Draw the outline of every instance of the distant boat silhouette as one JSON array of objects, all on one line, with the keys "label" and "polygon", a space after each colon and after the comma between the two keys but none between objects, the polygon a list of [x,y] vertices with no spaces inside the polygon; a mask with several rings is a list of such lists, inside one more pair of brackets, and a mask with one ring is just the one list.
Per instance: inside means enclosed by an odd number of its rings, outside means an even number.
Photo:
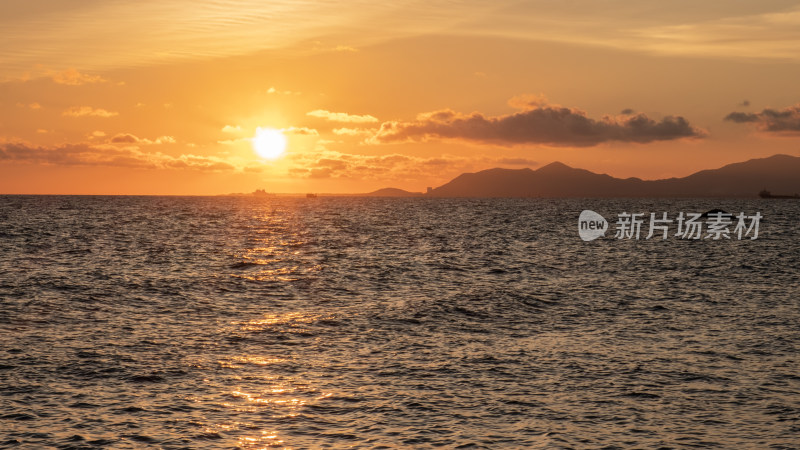
[{"label": "distant boat silhouette", "polygon": [[263,189],[258,189],[251,193],[250,195],[258,197],[272,197],[276,196],[276,195],[272,193],[268,193]]},{"label": "distant boat silhouette", "polygon": [[306,196],[306,198],[317,198],[318,196],[317,194],[313,193],[307,193]]},{"label": "distant boat silhouette", "polygon": [[800,199],[800,195],[796,194],[792,195],[774,195],[769,192],[771,191],[765,190],[761,190],[763,191],[759,192],[759,197],[767,199]]}]

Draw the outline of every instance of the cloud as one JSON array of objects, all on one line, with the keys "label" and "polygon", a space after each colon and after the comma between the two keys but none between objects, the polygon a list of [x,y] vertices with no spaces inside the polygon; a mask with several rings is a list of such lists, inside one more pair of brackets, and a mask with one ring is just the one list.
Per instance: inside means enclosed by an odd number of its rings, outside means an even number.
[{"label": "cloud", "polygon": [[150,169],[186,169],[206,171],[231,171],[238,170],[235,166],[217,157],[190,155],[173,156],[160,153],[152,153],[142,152],[137,148],[102,145],[97,146],[86,144],[69,144],[51,147],[34,146],[22,143],[1,143],[0,148],[0,161],[31,163],[50,165],[69,166],[105,166]]},{"label": "cloud", "polygon": [[[788,9],[770,11],[766,7],[763,13],[736,15],[726,11],[719,17],[704,21],[688,20],[684,23],[657,25],[643,28],[626,30],[630,37],[627,45],[644,50],[654,51],[658,53],[741,58],[769,58],[798,60],[797,46],[800,42],[800,8],[796,6]],[[736,8],[729,2],[728,7]]]},{"label": "cloud", "polygon": [[55,83],[66,85],[78,85],[98,83],[108,81],[100,76],[94,76],[82,73],[72,67],[61,72],[51,72],[50,77]]},{"label": "cloud", "polygon": [[336,128],[338,129],[333,129],[333,133],[337,135],[344,136],[350,136],[371,135],[373,134],[378,130],[374,129],[365,129],[343,128]]},{"label": "cloud", "polygon": [[111,138],[110,143],[138,143],[139,139],[135,136],[131,134],[118,134]]},{"label": "cloud", "polygon": [[193,155],[183,155],[165,160],[162,162],[164,168],[181,169],[185,169],[220,172],[223,171],[232,171],[236,169],[234,166],[229,163],[217,158]]},{"label": "cloud", "polygon": [[377,156],[349,154],[332,151],[325,151],[314,153],[306,153],[293,155],[294,165],[289,171],[290,175],[295,177],[319,179],[324,178],[346,178],[372,180],[391,178],[414,178],[419,175],[413,173],[417,171],[412,167],[422,159],[397,154]]},{"label": "cloud", "polygon": [[370,115],[354,115],[343,113],[332,112],[318,109],[307,113],[307,116],[322,118],[329,121],[352,123],[373,123],[378,122],[378,119]]},{"label": "cloud", "polygon": [[314,136],[318,136],[319,132],[315,129],[308,128],[304,127],[290,127],[280,130],[284,133],[298,135]]},{"label": "cloud", "polygon": [[94,116],[106,118],[116,116],[119,114],[116,112],[111,112],[104,109],[96,109],[89,106],[75,106],[68,109],[63,112],[63,116],[74,117]]},{"label": "cloud", "polygon": [[159,144],[168,144],[166,143],[172,144],[176,143],[176,141],[174,137],[170,136],[159,136],[154,142],[154,143]]},{"label": "cloud", "polygon": [[551,104],[551,103],[544,94],[520,94],[522,95],[517,95],[508,100],[507,104],[513,108],[518,109],[525,110],[533,108],[547,106]]},{"label": "cloud", "polygon": [[126,133],[122,133],[116,135],[111,138],[109,142],[113,144],[145,144],[143,145],[160,144],[174,143],[177,141],[171,136],[163,136],[159,137],[154,140],[139,138],[132,134]]},{"label": "cloud", "polygon": [[753,123],[761,132],[780,133],[800,133],[800,103],[780,110],[767,108],[758,113],[733,112],[727,115],[723,120],[739,123]]},{"label": "cloud", "polygon": [[289,175],[297,178],[378,180],[383,181],[393,180],[429,182],[433,178],[450,177],[458,174],[500,165],[537,166],[538,162],[526,159],[501,157],[440,155],[433,157],[420,157],[401,154],[375,155],[351,154],[328,150],[299,153],[289,155],[290,166]]},{"label": "cloud", "polygon": [[[166,2],[92,2],[103,7],[74,7],[74,1],[13,2],[14,8],[4,7],[0,16],[0,42],[14,44],[0,47],[3,72],[13,74],[27,70],[36,62],[46,61],[56,66],[104,70],[194,59],[198,60],[253,54],[259,51],[275,51],[290,57],[333,24],[348,24],[346,29],[362,31],[348,34],[347,40],[334,41],[356,47],[366,47],[398,39],[435,35],[487,36],[534,41],[552,41],[595,47],[600,46],[638,52],[650,52],[720,58],[775,58],[800,59],[800,14],[791,1],[749,2],[656,2],[600,2],[588,0],[573,2],[512,1],[490,2],[359,2],[357,7],[342,8],[341,3],[316,0],[297,2],[232,1],[220,2],[195,2],[182,0]],[[41,4],[47,4],[49,14],[41,14]],[[109,35],[115,39],[97,39]]]},{"label": "cloud", "polygon": [[37,147],[21,143],[5,143],[0,145],[0,161],[8,161],[70,166],[77,165],[98,165],[124,167],[155,168],[156,164],[144,154],[136,150],[98,147],[85,144],[70,144],[52,147]]},{"label": "cloud", "polygon": [[226,125],[221,129],[222,132],[227,133],[237,133],[242,131],[241,127],[237,125],[236,126]]},{"label": "cloud", "polygon": [[526,100],[516,96],[510,103],[525,110],[506,115],[489,117],[480,113],[462,114],[448,109],[420,114],[415,121],[405,122],[393,121],[381,123],[380,130],[367,141],[371,143],[417,142],[435,139],[452,139],[504,145],[538,144],[556,146],[592,146],[611,141],[644,143],[685,138],[696,138],[704,136],[704,132],[691,126],[683,117],[669,116],[657,121],[641,113],[633,115],[605,116],[600,119],[589,118],[582,110],[543,103],[539,96]]},{"label": "cloud", "polygon": [[242,142],[247,142],[251,141],[251,138],[239,138],[235,139],[231,139],[219,140],[217,142],[218,144],[227,145],[233,145],[238,144]]}]

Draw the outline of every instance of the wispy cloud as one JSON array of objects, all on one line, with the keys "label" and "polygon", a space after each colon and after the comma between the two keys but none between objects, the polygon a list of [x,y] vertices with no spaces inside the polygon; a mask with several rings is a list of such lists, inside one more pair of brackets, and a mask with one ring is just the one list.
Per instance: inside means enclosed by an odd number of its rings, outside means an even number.
[{"label": "wispy cloud", "polygon": [[758,59],[769,58],[798,60],[800,56],[797,49],[800,44],[800,9],[796,8],[791,10],[724,17],[701,21],[633,29],[629,32],[636,38],[631,40],[632,46],[660,53],[686,55],[708,55],[732,58],[753,58]]},{"label": "wispy cloud", "polygon": [[[0,57],[6,70],[25,71],[44,60],[58,68],[75,67],[79,70],[102,70],[116,67],[135,66],[191,58],[209,58],[248,54],[261,50],[308,51],[308,43],[318,41],[323,43],[316,52],[333,50],[343,52],[394,37],[444,30],[470,16],[489,10],[494,6],[462,4],[458,15],[453,13],[452,2],[432,2],[424,5],[408,0],[385,2],[354,0],[343,7],[340,3],[314,0],[300,2],[288,0],[226,0],[211,2],[200,2],[188,0],[165,0],[157,2],[91,2],[78,8],[70,2],[45,0],[34,2],[20,2],[12,8],[3,9],[0,18],[0,42],[14,42],[0,47]],[[327,39],[331,31],[340,27],[360,32],[349,32],[340,39],[333,41]],[[40,14],[44,4],[49,14]]]},{"label": "wispy cloud", "polygon": [[489,12],[492,19],[468,21],[455,27],[455,32],[462,35],[486,35],[528,40],[559,42],[596,47],[601,46],[620,50],[655,54],[693,56],[732,59],[775,59],[800,60],[797,49],[800,44],[800,7],[784,2],[705,2],[701,4],[684,0],[666,2],[655,0],[622,1],[616,0],[601,2],[590,0],[575,0],[570,2],[546,3],[537,1],[508,3]]},{"label": "wispy cloud", "polygon": [[233,126],[229,125],[225,125],[221,130],[222,132],[227,133],[238,133],[242,131],[241,127],[239,125]]},{"label": "wispy cloud", "polygon": [[291,127],[280,130],[285,134],[299,135],[308,136],[318,136],[319,132],[315,129],[304,127]]},{"label": "wispy cloud", "polygon": [[88,106],[75,106],[65,110],[62,114],[63,116],[72,117],[83,117],[88,116],[101,117],[105,118],[117,116],[118,113],[99,108],[95,108]]},{"label": "wispy cloud", "polygon": [[115,144],[141,144],[145,145],[160,144],[171,144],[177,141],[171,136],[162,136],[152,140],[144,138],[140,138],[130,133],[122,133],[114,136],[109,140],[110,143]]},{"label": "wispy cloud", "polygon": [[367,136],[372,135],[378,130],[374,129],[366,129],[348,128],[344,127],[342,128],[337,128],[332,130],[334,134],[341,136]]},{"label": "wispy cloud", "polygon": [[242,137],[244,138],[229,139],[219,140],[217,142],[218,144],[227,145],[234,145],[246,142],[251,142],[251,138]]},{"label": "wispy cloud", "polygon": [[393,179],[419,179],[423,174],[420,167],[439,161],[446,161],[449,166],[456,166],[467,158],[446,156],[433,158],[423,158],[397,154],[375,156],[344,153],[326,150],[326,151],[292,155],[293,164],[289,171],[290,176],[315,179],[332,178],[344,178],[370,180]]},{"label": "wispy cloud", "polygon": [[306,114],[308,116],[320,118],[330,121],[348,123],[372,123],[379,122],[377,118],[370,115],[352,115],[347,113],[337,112],[332,112],[325,110],[318,109],[318,110],[311,111]]},{"label": "wispy cloud", "polygon": [[423,181],[473,170],[499,166],[516,166],[533,167],[539,164],[535,161],[523,158],[512,158],[502,157],[442,155],[433,157],[423,157],[400,154],[378,155],[368,155],[344,153],[328,150],[294,154],[290,156],[291,166],[288,173],[294,177],[318,179],[334,178],[372,180],[418,180]]},{"label": "wispy cloud", "polygon": [[[384,122],[377,133],[369,139],[369,143],[382,143],[424,141],[435,139],[453,139],[504,145],[537,145],[586,147],[612,141],[644,143],[685,138],[696,138],[704,136],[704,132],[692,126],[683,117],[669,116],[657,121],[642,114],[626,114],[615,116],[605,116],[599,119],[588,118],[582,110],[543,103],[539,97],[528,103],[528,109],[506,115],[489,117],[477,112],[466,114],[445,110],[421,114],[413,121],[404,122],[396,121]],[[515,99],[512,103],[519,107],[525,106]]]},{"label": "wispy cloud", "polygon": [[235,166],[220,158],[207,156],[189,155],[172,156],[161,153],[153,153],[143,152],[134,147],[121,147],[110,145],[71,144],[50,147],[34,146],[23,143],[1,143],[0,148],[0,161],[7,161],[66,166],[105,166],[150,169],[163,169],[167,168],[199,170],[204,171],[231,171],[238,170]]},{"label": "wispy cloud", "polygon": [[78,71],[78,69],[70,68],[63,71],[57,72],[50,72],[50,78],[55,82],[59,84],[78,86],[78,85],[98,83],[108,81],[98,75],[89,75]]},{"label": "wispy cloud", "polygon": [[732,112],[725,117],[725,120],[737,123],[750,123],[755,124],[758,129],[763,132],[789,134],[793,134],[800,133],[800,104],[780,109],[775,109],[767,108],[758,113]]},{"label": "wispy cloud", "polygon": [[[456,34],[470,36],[483,35],[542,41],[568,42],[581,45],[609,47],[640,52],[734,58],[765,58],[800,59],[800,7],[786,8],[787,2],[705,2],[640,0],[636,2],[580,0],[559,3],[539,1],[454,2],[449,0],[433,0],[422,4],[408,0],[389,2],[353,0],[343,9],[339,3],[314,0],[300,2],[290,1],[228,0],[213,2],[170,0],[155,2],[92,2],[77,8],[71,2],[48,0],[17,3],[0,14],[0,42],[14,43],[0,47],[0,78],[25,72],[43,60],[60,69],[71,67],[93,71],[193,58],[197,59],[249,54],[262,50],[283,51],[294,54],[307,50],[308,42],[320,42],[316,51],[335,50],[344,52],[393,39],[424,35]],[[97,76],[65,76],[64,82],[93,82]],[[335,29],[342,30],[333,41],[327,40]],[[44,4],[49,14],[38,13]]]}]

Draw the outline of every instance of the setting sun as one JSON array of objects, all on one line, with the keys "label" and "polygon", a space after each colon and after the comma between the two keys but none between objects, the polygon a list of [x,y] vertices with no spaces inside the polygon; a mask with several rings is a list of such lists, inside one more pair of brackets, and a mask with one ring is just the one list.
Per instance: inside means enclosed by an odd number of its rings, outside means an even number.
[{"label": "setting sun", "polygon": [[252,140],[252,144],[255,151],[260,157],[271,160],[276,159],[282,155],[283,155],[286,149],[287,142],[286,138],[280,130],[259,127],[256,132],[256,134]]}]

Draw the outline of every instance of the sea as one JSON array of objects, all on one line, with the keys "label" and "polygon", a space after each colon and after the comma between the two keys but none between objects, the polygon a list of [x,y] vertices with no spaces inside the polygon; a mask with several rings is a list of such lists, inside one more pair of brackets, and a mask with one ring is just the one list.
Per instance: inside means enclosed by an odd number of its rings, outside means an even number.
[{"label": "sea", "polygon": [[[800,202],[794,200],[736,199],[472,199],[321,197],[0,196],[0,448],[118,449],[261,448],[487,448],[564,449],[693,448],[800,449]],[[674,221],[667,237],[645,238],[650,214],[702,213],[715,208],[750,217],[760,214],[757,234],[681,239]],[[582,241],[577,220],[582,210],[593,210],[608,221],[608,233],[594,241]],[[622,213],[644,213],[641,237],[616,238],[614,230]]]}]

